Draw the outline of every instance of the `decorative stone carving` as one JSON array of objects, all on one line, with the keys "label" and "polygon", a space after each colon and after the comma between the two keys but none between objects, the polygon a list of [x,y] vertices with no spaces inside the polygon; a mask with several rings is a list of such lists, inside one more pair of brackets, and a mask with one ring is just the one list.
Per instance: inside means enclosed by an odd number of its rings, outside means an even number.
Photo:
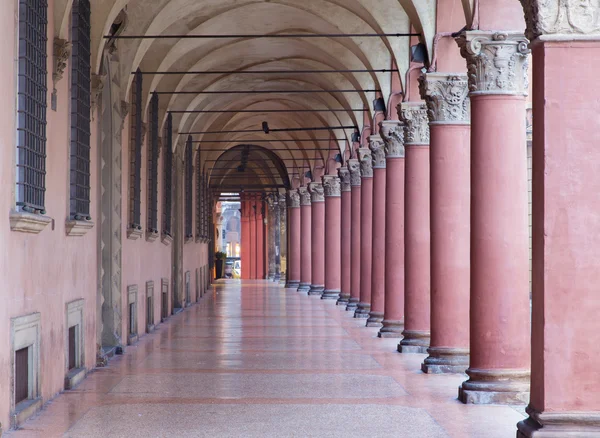
[{"label": "decorative stone carving", "polygon": [[353,158],[348,160],[348,169],[350,174],[350,178],[351,186],[361,186],[361,180],[360,163],[358,159]]},{"label": "decorative stone carving", "polygon": [[284,194],[279,194],[279,200],[278,198],[279,205],[285,207],[287,205],[286,202],[286,195]]},{"label": "decorative stone carving", "polygon": [[342,192],[350,192],[351,190],[351,184],[350,173],[347,167],[342,167],[338,169],[338,175],[340,179],[341,189]]},{"label": "decorative stone carving", "polygon": [[54,87],[56,87],[57,83],[63,78],[63,75],[67,65],[67,62],[71,56],[72,46],[71,42],[63,39],[58,38],[54,38],[53,50],[54,60],[54,70],[52,75]]},{"label": "decorative stone carving", "polygon": [[311,204],[311,195],[307,187],[300,187],[298,190],[300,198],[300,205],[303,206],[310,206]]},{"label": "decorative stone carving", "polygon": [[130,104],[122,99],[121,103],[120,110],[121,119],[120,130],[123,130],[125,122],[130,110]]},{"label": "decorative stone carving", "polygon": [[385,148],[386,158],[405,158],[404,135],[404,125],[399,121],[387,120],[380,122],[380,134],[385,144]]},{"label": "decorative stone carving", "polygon": [[311,202],[315,203],[316,202],[324,202],[324,188],[322,184],[318,182],[311,182],[308,187],[311,197]]},{"label": "decorative stone carving", "polygon": [[600,0],[594,0],[520,0],[524,9],[527,27],[526,36],[532,41],[537,38],[543,39],[588,39],[592,36],[600,37]]},{"label": "decorative stone carving", "polygon": [[359,158],[360,162],[361,176],[363,178],[373,178],[373,159],[370,148],[359,148],[358,153]]},{"label": "decorative stone carving", "polygon": [[340,178],[334,175],[324,175],[323,178],[323,185],[326,198],[327,197],[337,197],[341,196],[341,183]]},{"label": "decorative stone carving", "polygon": [[470,124],[470,103],[467,76],[463,74],[428,73],[419,77],[419,82],[421,97],[426,101],[430,123],[457,124]]},{"label": "decorative stone carving", "polygon": [[383,140],[380,135],[376,134],[370,136],[369,141],[369,147],[371,151],[373,163],[373,168],[386,168],[386,160],[385,145]]},{"label": "decorative stone carving", "polygon": [[470,95],[487,94],[516,95],[527,95],[528,87],[528,56],[530,52],[528,45],[529,41],[520,33],[480,31],[467,31],[461,33],[456,39],[461,51],[461,55],[466,59]]},{"label": "decorative stone carving", "polygon": [[148,130],[148,128],[147,123],[143,122],[141,122],[141,139],[142,145],[144,144],[146,135]]},{"label": "decorative stone carving", "polygon": [[424,145],[428,145],[430,141],[429,121],[427,113],[427,107],[425,104],[418,102],[402,102],[398,107],[398,113],[404,125],[405,143],[407,145],[411,144]]},{"label": "decorative stone carving", "polygon": [[299,208],[300,206],[300,195],[298,190],[296,189],[290,189],[292,190],[288,190],[288,207],[293,208]]},{"label": "decorative stone carving", "polygon": [[41,214],[37,214],[21,211],[11,210],[9,214],[10,226],[12,231],[35,234],[38,234],[53,220],[49,217]]},{"label": "decorative stone carving", "polygon": [[103,90],[107,75],[101,75],[91,74],[91,107],[93,111],[96,107],[99,102],[99,97]]}]

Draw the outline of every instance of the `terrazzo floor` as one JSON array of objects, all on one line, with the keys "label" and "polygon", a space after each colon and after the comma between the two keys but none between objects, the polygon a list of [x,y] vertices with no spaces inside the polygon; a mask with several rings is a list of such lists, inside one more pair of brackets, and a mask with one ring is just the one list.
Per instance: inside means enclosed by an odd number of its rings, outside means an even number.
[{"label": "terrazzo floor", "polygon": [[97,369],[78,387],[55,398],[42,412],[18,429],[5,435],[13,437],[304,437],[511,438],[516,436],[516,423],[524,417],[519,409],[501,406],[466,406],[457,401],[457,389],[465,375],[425,375],[419,369],[425,355],[396,353],[397,340],[376,338],[378,329],[364,327],[365,320],[354,319],[335,303],[283,288],[267,281],[231,281],[215,284],[212,292],[195,305],[158,326],[154,333],[144,336],[122,356],[114,358],[107,367]]}]

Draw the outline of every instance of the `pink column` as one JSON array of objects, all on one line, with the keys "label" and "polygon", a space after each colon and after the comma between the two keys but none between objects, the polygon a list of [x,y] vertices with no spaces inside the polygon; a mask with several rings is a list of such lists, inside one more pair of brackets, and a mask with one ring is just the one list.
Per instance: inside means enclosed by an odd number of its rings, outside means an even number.
[{"label": "pink column", "polygon": [[312,265],[311,272],[311,284],[308,295],[322,295],[325,287],[325,208],[324,189],[322,183],[318,182],[313,182],[309,184],[309,191],[311,195],[311,261]]},{"label": "pink column", "polygon": [[385,301],[385,255],[386,225],[385,221],[386,199],[386,168],[384,143],[382,139],[379,135],[372,135],[370,138],[370,147],[373,159],[373,201],[372,224],[372,264],[371,287],[371,306],[368,320],[366,325],[369,327],[382,327],[382,322],[384,317]]},{"label": "pink column", "polygon": [[419,102],[404,102],[398,108],[405,127],[406,150],[405,191],[405,324],[403,338],[398,347],[398,351],[404,353],[426,353],[429,345],[430,331],[430,212],[429,195],[430,191],[429,170],[429,131],[426,105]]},{"label": "pink column", "polygon": [[420,78],[422,96],[426,101],[429,111],[431,140],[430,144],[431,228],[431,335],[429,355],[421,366],[422,371],[428,373],[464,373],[469,364],[469,309],[470,275],[470,104],[468,96],[467,76],[443,73],[428,73]]},{"label": "pink column", "polygon": [[470,364],[467,374],[471,377],[459,388],[459,399],[465,403],[524,403],[528,401],[530,353],[529,258],[528,208],[526,154],[525,98],[527,78],[527,42],[523,35],[481,31],[468,31],[458,36],[457,41],[470,69],[471,111],[471,279],[470,310]]},{"label": "pink column", "polygon": [[265,263],[264,257],[265,251],[264,221],[263,212],[263,202],[259,194],[257,198],[257,217],[256,221],[257,239],[257,270],[256,279],[265,279],[265,269],[264,271]]},{"label": "pink column", "polygon": [[287,247],[287,282],[285,286],[287,288],[297,289],[300,284],[301,262],[301,219],[300,196],[298,190],[292,189],[288,191],[287,203],[288,207],[288,222],[289,244]]},{"label": "pink column", "polygon": [[312,222],[311,197],[307,187],[300,187],[299,190],[301,206],[301,234],[300,238],[301,242],[301,255],[300,278],[300,284],[298,288],[298,292],[309,292],[312,279],[312,264],[311,255],[312,237],[311,220]]},{"label": "pink column", "polygon": [[340,297],[336,304],[346,306],[350,300],[351,282],[351,190],[350,173],[347,167],[342,167],[338,169],[338,174],[340,178],[341,190],[341,252],[340,256],[341,270],[341,290]]},{"label": "pink column", "polygon": [[360,250],[360,300],[356,311],[354,315],[355,318],[368,318],[371,306],[372,254],[373,206],[373,168],[371,151],[367,148],[360,148],[359,153],[361,173],[361,199],[360,222],[361,237]]},{"label": "pink column", "polygon": [[253,194],[250,197],[250,252],[249,250],[250,279],[256,279],[257,255],[257,244],[256,221],[256,200]]},{"label": "pink column", "polygon": [[351,183],[351,286],[351,293],[346,310],[355,312],[357,308],[360,297],[360,281],[361,275],[360,271],[361,231],[360,225],[361,197],[361,188],[360,165],[358,159],[348,159],[348,169],[350,173]]},{"label": "pink column", "polygon": [[383,326],[377,335],[383,338],[401,338],[404,325],[404,273],[405,269],[404,256],[404,231],[405,167],[404,128],[400,121],[383,121],[380,125],[380,132],[386,147],[386,183],[385,236],[385,305]]},{"label": "pink column", "polygon": [[[596,68],[600,59],[600,31],[596,32],[579,41],[564,41],[573,35],[536,34],[530,28],[533,52],[533,191],[532,195],[533,241],[532,328],[531,398],[527,411],[530,417],[518,425],[518,438],[561,436],[586,437],[600,437],[600,344],[598,340],[598,323],[600,312],[598,269],[600,265],[600,207],[597,194],[600,190],[600,175],[597,164],[600,160],[597,135],[600,129],[598,114],[598,97],[600,90]],[[552,5],[534,1],[540,13],[550,17]],[[563,31],[578,32],[566,21],[562,20]],[[526,17],[531,18],[532,11],[526,11]]]},{"label": "pink column", "polygon": [[250,260],[251,256],[250,250],[251,246],[250,229],[250,213],[251,207],[246,195],[242,195],[241,199],[241,208],[242,212],[241,223],[241,279],[250,279]]},{"label": "pink column", "polygon": [[341,198],[341,186],[340,179],[334,175],[327,175],[323,177],[323,183],[325,198],[325,289],[321,299],[327,299],[338,300],[340,296],[341,284]]}]

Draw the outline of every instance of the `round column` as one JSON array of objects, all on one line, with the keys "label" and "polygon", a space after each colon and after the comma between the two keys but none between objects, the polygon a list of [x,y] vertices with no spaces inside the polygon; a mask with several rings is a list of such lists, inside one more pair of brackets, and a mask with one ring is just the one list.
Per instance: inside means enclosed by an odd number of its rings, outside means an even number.
[{"label": "round column", "polygon": [[281,203],[279,194],[275,194],[273,198],[273,205],[274,205],[272,218],[271,220],[272,222],[271,227],[274,229],[273,234],[274,264],[274,268],[273,281],[279,284],[281,277],[280,275],[281,271],[281,246],[280,233],[281,221],[280,223],[281,210],[285,204],[282,205]]},{"label": "round column", "polygon": [[241,208],[241,255],[241,279],[250,279],[250,265],[251,251],[250,253],[251,243],[250,233],[251,225],[250,221],[251,207],[250,202],[246,196],[242,195]]},{"label": "round column", "polygon": [[426,106],[419,102],[403,102],[401,106],[400,114],[405,128],[406,165],[405,174],[405,324],[403,338],[398,347],[398,351],[404,353],[427,353],[430,335],[430,210],[429,195],[430,191],[429,170],[429,130]]},{"label": "round column", "polygon": [[319,182],[313,182],[309,184],[309,191],[311,195],[311,261],[312,265],[311,272],[311,284],[308,295],[322,295],[325,287],[325,202],[323,185]]},{"label": "round column", "polygon": [[249,253],[250,279],[257,279],[257,228],[256,224],[257,212],[257,202],[255,196],[251,195],[250,208],[250,249]]},{"label": "round column", "polygon": [[341,250],[340,258],[341,268],[341,288],[340,297],[336,304],[347,306],[350,297],[351,283],[351,189],[350,174],[347,167],[342,167],[338,169],[341,188]]},{"label": "round column", "polygon": [[321,299],[336,300],[340,299],[341,285],[341,186],[340,179],[334,175],[327,175],[323,177],[323,183],[325,198],[325,289]]},{"label": "round column", "polygon": [[385,303],[385,250],[386,228],[385,216],[386,204],[386,168],[384,143],[380,135],[372,135],[370,138],[370,147],[373,160],[373,202],[372,225],[372,247],[371,292],[371,306],[368,320],[367,321],[367,327],[382,327],[382,322],[384,317]]},{"label": "round column", "polygon": [[292,189],[288,191],[287,199],[289,222],[289,240],[288,253],[289,267],[287,273],[287,281],[285,287],[288,288],[296,289],[300,286],[301,263],[301,211],[299,190]]},{"label": "round column", "polygon": [[360,249],[361,240],[360,233],[361,189],[360,164],[357,159],[348,159],[348,169],[350,174],[351,184],[351,275],[350,296],[346,310],[355,312],[360,300],[360,264],[361,260],[360,255],[361,247]]},{"label": "round column", "polygon": [[276,229],[275,228],[275,219],[276,201],[272,195],[268,195],[265,202],[267,206],[266,210],[267,214],[266,218],[267,226],[266,224],[267,232],[266,231],[267,240],[266,250],[267,256],[267,278],[272,280],[274,278],[276,269],[275,264],[276,245],[275,240]]},{"label": "round column", "polygon": [[300,187],[299,190],[300,197],[301,223],[300,246],[301,265],[300,268],[300,284],[298,288],[298,292],[309,292],[312,279],[312,261],[311,257],[312,235],[312,216],[311,197],[307,187]]},{"label": "round column", "polygon": [[474,71],[469,76],[471,107],[471,244],[470,347],[469,379],[459,389],[459,399],[465,403],[478,403],[523,404],[529,400],[530,332],[528,199],[526,157],[526,128],[525,124],[527,81],[527,41],[522,34],[478,31],[461,33],[457,40],[469,69]]},{"label": "round column", "polygon": [[404,327],[404,274],[405,270],[404,253],[404,240],[405,170],[404,126],[398,121],[383,121],[380,125],[381,135],[385,143],[386,153],[386,164],[385,253],[385,301],[384,318],[378,336],[382,338],[401,338]]},{"label": "round column", "polygon": [[279,260],[280,262],[280,285],[286,285],[289,271],[289,253],[288,248],[289,246],[288,241],[290,240],[288,222],[289,210],[285,208],[286,204],[286,196],[280,193],[279,198],[280,211],[279,212],[279,234],[280,256]]},{"label": "round column", "polygon": [[428,73],[420,78],[422,95],[429,109],[431,139],[430,143],[431,229],[431,339],[427,357],[421,367],[424,373],[464,373],[469,364],[469,304],[470,282],[470,104],[468,96],[467,76],[443,73]]},{"label": "round column", "polygon": [[256,279],[265,279],[265,244],[264,227],[265,229],[264,220],[264,204],[260,195],[257,198],[257,211],[256,224],[257,248]]},{"label": "round column", "polygon": [[360,148],[359,153],[361,172],[361,196],[360,227],[361,231],[360,258],[360,300],[356,311],[354,315],[355,318],[368,318],[370,313],[371,305],[372,259],[373,250],[372,246],[373,216],[373,167],[371,151],[367,148]]}]

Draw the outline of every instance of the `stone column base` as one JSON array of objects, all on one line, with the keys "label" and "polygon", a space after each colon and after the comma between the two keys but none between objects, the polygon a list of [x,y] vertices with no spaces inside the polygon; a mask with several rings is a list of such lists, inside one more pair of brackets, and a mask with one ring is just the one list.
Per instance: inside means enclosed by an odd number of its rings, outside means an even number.
[{"label": "stone column base", "polygon": [[359,299],[350,297],[346,308],[346,311],[350,311],[355,312],[358,306],[358,300]]},{"label": "stone column base", "polygon": [[297,280],[290,280],[285,283],[285,288],[296,289],[298,289],[300,282]]},{"label": "stone column base", "polygon": [[422,331],[404,330],[402,334],[404,338],[401,341],[398,346],[398,352],[403,353],[413,353],[426,354],[429,346],[430,340],[430,331]]},{"label": "stone column base", "polygon": [[321,296],[323,294],[324,290],[324,286],[322,285],[313,285],[311,284],[308,294],[309,295],[317,295]]},{"label": "stone column base", "polygon": [[430,374],[457,373],[465,373],[465,372],[469,365],[469,349],[461,348],[437,347],[430,347],[428,350],[429,355],[424,361],[421,366],[421,370],[425,373]]},{"label": "stone column base", "polygon": [[375,312],[371,311],[369,315],[369,317],[366,324],[367,327],[376,327],[378,328],[383,326],[382,322],[383,320],[384,314],[381,312]]},{"label": "stone column base", "polygon": [[404,321],[386,320],[384,319],[382,322],[383,326],[378,333],[378,338],[401,338],[404,336],[402,335],[404,328]]},{"label": "stone column base", "polygon": [[324,290],[322,295],[321,298],[325,300],[338,300],[340,297],[340,290]]},{"label": "stone column base", "polygon": [[359,318],[364,319],[369,318],[370,308],[370,304],[368,303],[364,303],[360,302],[357,304],[357,308],[354,315],[354,318]]},{"label": "stone column base", "polygon": [[299,285],[298,290],[296,291],[301,292],[307,292],[307,294],[310,290],[310,285],[309,283],[305,283],[301,282]]},{"label": "stone column base", "polygon": [[350,298],[350,294],[348,294],[341,292],[340,295],[339,299],[338,299],[336,304],[342,306],[347,306]]},{"label": "stone column base", "polygon": [[486,370],[469,368],[466,372],[470,378],[459,387],[459,400],[466,404],[488,404],[519,405],[528,404],[530,396],[529,391],[530,374],[530,370],[517,370],[495,369]]},{"label": "stone column base", "polygon": [[518,423],[517,428],[517,438],[560,438],[565,437],[590,438],[600,436],[600,412],[537,412],[531,406],[527,406],[527,412],[531,417]]}]

